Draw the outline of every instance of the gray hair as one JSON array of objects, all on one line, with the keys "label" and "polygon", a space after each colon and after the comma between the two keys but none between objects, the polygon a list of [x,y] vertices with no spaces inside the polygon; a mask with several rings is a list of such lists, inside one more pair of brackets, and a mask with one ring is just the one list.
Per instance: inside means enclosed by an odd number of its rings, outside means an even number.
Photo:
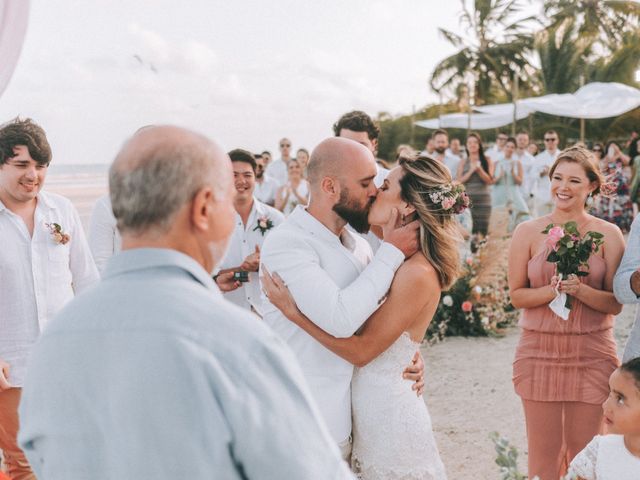
[{"label": "gray hair", "polygon": [[[142,233],[152,229],[164,234],[168,231],[177,213],[186,203],[190,202],[200,189],[215,182],[213,152],[200,142],[171,143],[167,141],[141,150],[135,159],[125,145],[116,160],[110,168],[109,177],[109,185],[112,208],[120,232]],[[221,192],[218,187],[215,192]]]}]

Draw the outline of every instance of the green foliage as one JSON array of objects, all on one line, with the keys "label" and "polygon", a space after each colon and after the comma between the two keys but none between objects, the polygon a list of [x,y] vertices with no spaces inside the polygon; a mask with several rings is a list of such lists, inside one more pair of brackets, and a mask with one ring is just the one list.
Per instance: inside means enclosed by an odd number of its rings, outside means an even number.
[{"label": "green foliage", "polygon": [[510,303],[506,274],[498,281],[490,285],[481,285],[477,282],[480,268],[485,260],[484,255],[487,243],[479,244],[477,252],[464,259],[463,274],[448,291],[442,293],[439,305],[426,334],[427,339],[433,342],[439,341],[446,336],[500,336],[505,328],[515,323],[519,314]]},{"label": "green foliage", "polygon": [[517,464],[518,452],[516,448],[510,444],[506,438],[502,437],[497,432],[493,432],[488,436],[494,443],[497,456],[495,460],[496,464],[500,467],[501,480],[526,480],[527,476],[520,473]]},{"label": "green foliage", "polygon": [[553,249],[547,257],[547,261],[556,264],[556,268],[558,273],[562,274],[565,279],[569,275],[585,276],[588,275],[588,261],[591,255],[597,252],[603,243],[603,234],[593,231],[587,232],[584,236],[580,236],[576,222],[568,222],[560,227],[550,224],[540,233],[549,234],[554,228],[560,228],[562,232],[562,236],[557,240]]}]

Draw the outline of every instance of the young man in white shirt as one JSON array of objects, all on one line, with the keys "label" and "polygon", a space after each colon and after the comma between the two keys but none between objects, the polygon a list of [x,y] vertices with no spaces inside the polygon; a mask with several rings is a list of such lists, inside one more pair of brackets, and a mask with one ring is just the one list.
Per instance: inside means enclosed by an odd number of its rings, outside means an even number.
[{"label": "young man in white shirt", "polygon": [[0,236],[3,246],[0,250],[0,362],[0,446],[10,478],[36,480],[29,465],[17,443],[18,421],[18,409],[29,355],[46,323],[78,292],[86,288],[98,280],[98,274],[83,232],[78,214],[69,201],[63,197],[41,191],[52,155],[44,130],[29,119],[16,119],[0,128]]},{"label": "young man in white shirt", "polygon": [[[341,116],[339,120],[333,125],[333,129],[335,136],[349,139],[358,142],[369,150],[375,158],[377,154],[378,140],[380,129],[370,116],[362,111],[351,111]],[[376,175],[373,181],[375,187],[379,188],[390,171],[376,163]],[[371,231],[362,235],[368,242],[375,253],[380,246],[381,240]]]},{"label": "young man in white shirt", "polygon": [[559,141],[559,137],[556,131],[552,130],[548,130],[544,135],[544,140],[545,150],[536,156],[530,171],[532,182],[532,192],[534,207],[534,216],[539,217],[549,214],[553,209],[553,203],[550,190],[551,185],[549,177],[549,170],[557,158],[560,153],[558,147]]},{"label": "young man in white shirt", "polygon": [[521,162],[523,169],[523,181],[520,188],[530,212],[533,211],[533,202],[530,201],[531,197],[532,182],[531,171],[534,162],[534,158],[528,151],[529,141],[529,133],[523,130],[516,135],[516,149],[514,153],[514,157]]},{"label": "young man in white shirt", "polygon": [[266,167],[265,157],[261,154],[256,154],[254,157],[256,166],[255,173],[255,190],[254,195],[259,201],[270,206],[274,207],[276,193],[278,189],[278,185],[275,180],[265,173]]},{"label": "young man in white shirt", "polygon": [[[278,229],[266,239],[262,253],[262,263],[270,272],[279,274],[287,284],[300,310],[321,328],[333,335],[341,337],[351,336],[383,302],[397,269],[407,256],[417,251],[417,221],[404,227],[386,226],[382,245],[374,256],[365,239],[346,228],[347,223],[361,232],[368,227],[368,212],[377,194],[377,188],[373,182],[377,172],[373,155],[367,148],[347,139],[334,137],[324,140],[313,151],[308,169],[311,196],[309,206],[298,206]],[[322,414],[345,459],[350,456],[351,412],[350,384],[353,373],[353,366],[327,349],[283,316],[266,298],[264,304],[264,319],[294,350]],[[406,377],[418,382],[414,387],[421,390],[423,365],[420,355],[416,354],[412,366],[413,374]]]},{"label": "young man in white shirt", "polygon": [[287,138],[282,138],[279,143],[279,147],[281,155],[280,159],[274,161],[267,165],[265,173],[267,174],[276,181],[279,187],[285,184],[288,178],[287,174],[288,164],[291,159],[291,152],[292,142]]},{"label": "young man in white shirt", "polygon": [[449,142],[448,133],[442,129],[438,129],[433,133],[432,137],[434,144],[435,151],[432,156],[435,159],[444,164],[449,170],[453,178],[455,179],[461,158],[458,156],[447,152]]},{"label": "young man in white shirt", "polygon": [[[260,263],[260,250],[266,238],[275,227],[284,221],[284,217],[281,212],[257,200],[254,195],[256,184],[256,160],[253,154],[245,150],[236,149],[228,153],[232,163],[236,193],[234,198],[235,216],[235,227],[225,256],[220,266],[220,270],[214,279],[223,292],[225,299],[245,309],[254,312],[261,317],[261,292],[258,274]],[[238,278],[231,288],[224,288],[229,282],[223,277],[217,276],[234,273]]]},{"label": "young man in white shirt", "polygon": [[499,161],[502,157],[502,151],[506,143],[508,136],[505,132],[501,132],[497,135],[495,144],[485,152],[485,155],[490,157],[494,164]]}]

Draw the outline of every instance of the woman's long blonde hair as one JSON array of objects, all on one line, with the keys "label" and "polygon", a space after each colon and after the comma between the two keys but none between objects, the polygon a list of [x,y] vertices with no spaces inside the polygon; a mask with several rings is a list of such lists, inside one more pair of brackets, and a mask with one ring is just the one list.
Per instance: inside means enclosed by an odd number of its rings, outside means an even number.
[{"label": "woman's long blonde hair", "polygon": [[431,196],[452,187],[452,178],[448,169],[443,163],[424,155],[402,156],[399,162],[404,174],[400,180],[401,194],[401,199],[414,207],[420,224],[420,245],[421,251],[437,272],[439,277],[441,288],[446,291],[456,280],[460,273],[460,263],[459,245],[462,240],[456,215],[452,209],[443,209],[441,204],[434,203]]}]

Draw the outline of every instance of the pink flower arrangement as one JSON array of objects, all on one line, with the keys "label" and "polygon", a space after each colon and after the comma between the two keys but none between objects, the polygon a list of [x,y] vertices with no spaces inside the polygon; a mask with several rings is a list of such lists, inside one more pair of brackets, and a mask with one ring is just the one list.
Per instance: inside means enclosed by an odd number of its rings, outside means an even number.
[{"label": "pink flower arrangement", "polygon": [[564,237],[565,233],[562,227],[558,226],[555,226],[549,230],[547,238],[545,240],[546,245],[554,250],[557,250],[557,245],[560,240]]},{"label": "pink flower arrangement", "polygon": [[451,197],[448,197],[444,199],[441,204],[443,209],[446,210],[448,210],[454,206],[457,200]]},{"label": "pink flower arrangement", "polygon": [[65,233],[60,225],[56,223],[45,223],[46,228],[48,229],[54,242],[57,244],[65,245],[69,242],[71,238],[69,234]]},{"label": "pink flower arrangement", "polygon": [[473,306],[472,302],[468,301],[466,301],[462,303],[461,307],[464,312],[468,313],[472,311],[473,310]]}]

